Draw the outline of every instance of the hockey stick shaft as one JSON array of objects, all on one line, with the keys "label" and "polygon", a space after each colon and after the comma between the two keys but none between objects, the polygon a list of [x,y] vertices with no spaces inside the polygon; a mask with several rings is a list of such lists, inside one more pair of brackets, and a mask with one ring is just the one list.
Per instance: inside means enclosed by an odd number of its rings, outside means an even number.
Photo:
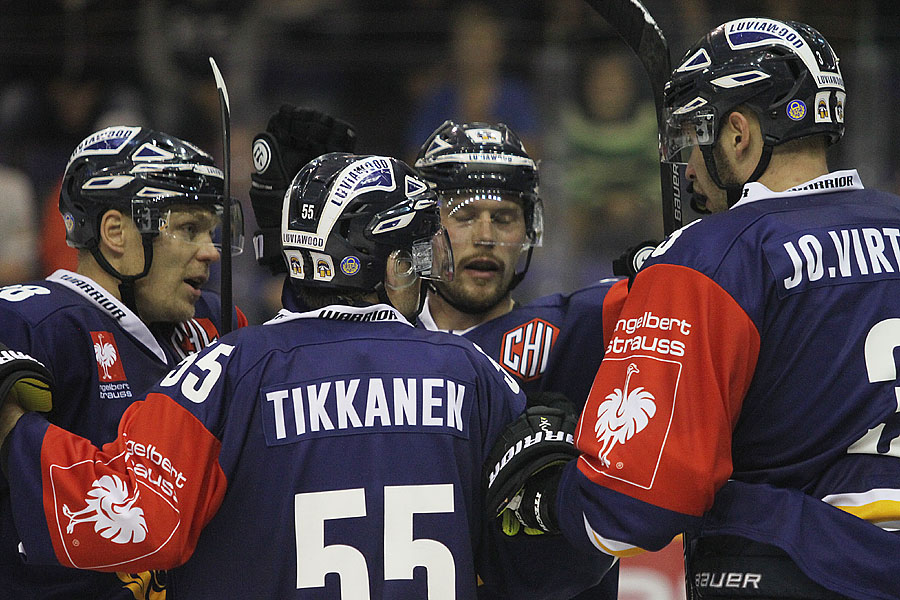
[{"label": "hockey stick shaft", "polygon": [[224,197],[222,221],[222,241],[220,289],[221,303],[221,325],[223,334],[229,333],[232,329],[233,298],[232,293],[232,253],[231,240],[232,236],[230,179],[231,167],[230,138],[230,103],[224,79],[214,59],[209,57],[219,95],[222,121],[223,141],[223,174],[224,178],[223,193]]},{"label": "hockey stick shaft", "polygon": [[[659,136],[662,135],[664,123],[664,90],[671,73],[671,64],[668,44],[661,30],[649,12],[639,0],[585,0],[598,13],[623,40],[635,54],[641,63],[650,81],[657,118]],[[684,181],[684,164],[660,161],[660,181],[664,231],[666,236],[683,225],[682,201],[682,185]]]}]

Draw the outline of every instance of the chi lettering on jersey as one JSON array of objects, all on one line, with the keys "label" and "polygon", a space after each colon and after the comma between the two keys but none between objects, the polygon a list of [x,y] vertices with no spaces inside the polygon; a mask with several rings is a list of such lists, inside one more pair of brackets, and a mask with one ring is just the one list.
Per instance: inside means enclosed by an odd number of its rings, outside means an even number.
[{"label": "chi lettering on jersey", "polygon": [[559,333],[559,328],[544,320],[535,318],[514,328],[504,334],[501,346],[500,362],[503,367],[526,382],[540,377],[546,370],[551,349]]},{"label": "chi lettering on jersey", "polygon": [[210,319],[206,318],[195,318],[179,323],[176,327],[171,339],[173,347],[182,359],[208,346],[217,339],[217,329]]}]

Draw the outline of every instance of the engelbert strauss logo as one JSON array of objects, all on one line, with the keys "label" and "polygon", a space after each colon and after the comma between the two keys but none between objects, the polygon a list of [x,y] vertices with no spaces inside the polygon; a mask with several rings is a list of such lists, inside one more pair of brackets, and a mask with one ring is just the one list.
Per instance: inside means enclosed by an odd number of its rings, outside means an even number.
[{"label": "engelbert strauss logo", "polygon": [[597,439],[602,445],[597,457],[607,468],[611,465],[607,457],[616,444],[623,444],[647,426],[650,420],[656,413],[655,397],[641,386],[629,391],[628,387],[632,375],[641,372],[634,363],[630,363],[626,370],[626,377],[623,389],[615,388],[598,407],[597,418],[594,428]]},{"label": "engelbert strauss logo", "polygon": [[67,505],[63,505],[62,514],[69,519],[65,533],[72,534],[76,524],[93,522],[95,531],[105,538],[117,544],[136,543],[142,542],[146,538],[147,528],[142,509],[134,506],[140,496],[138,489],[129,497],[127,484],[116,475],[104,475],[93,482],[92,487],[87,493],[85,500],[86,506],[79,511],[72,511]]}]

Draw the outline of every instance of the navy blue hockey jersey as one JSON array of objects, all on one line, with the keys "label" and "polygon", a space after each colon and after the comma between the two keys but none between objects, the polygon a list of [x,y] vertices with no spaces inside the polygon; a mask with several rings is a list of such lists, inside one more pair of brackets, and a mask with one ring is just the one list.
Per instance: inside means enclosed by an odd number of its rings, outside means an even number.
[{"label": "navy blue hockey jersey", "polygon": [[[816,582],[851,597],[900,597],[900,556],[892,530],[900,523],[900,423],[896,349],[900,342],[900,198],[862,188],[855,170],[831,173],[784,193],[774,193],[757,183],[746,185],[744,198],[729,211],[697,221],[676,232],[657,248],[635,279],[614,330],[577,429],[576,443],[583,454],[577,463],[567,467],[560,486],[560,520],[567,537],[616,555],[661,548],[681,531],[699,532],[703,514],[718,529],[781,545]],[[829,542],[853,540],[853,536],[808,526],[828,523],[833,528],[862,529],[861,539],[882,539],[883,545],[833,547]],[[852,565],[834,568],[834,553],[850,553]],[[837,518],[834,506],[881,527],[848,516]],[[790,513],[771,513],[771,506],[781,506]]]},{"label": "navy blue hockey jersey", "polygon": [[[516,304],[510,312],[466,330],[454,331],[477,344],[511,374],[515,376],[527,395],[549,390],[563,393],[580,408],[586,399],[603,354],[604,326],[612,328],[627,293],[627,280],[610,277],[569,294],[555,294],[537,299],[527,304]],[[421,325],[430,330],[439,329],[430,314],[427,301],[420,317]]]},{"label": "navy blue hockey jersey", "polygon": [[[536,395],[543,391],[561,392],[580,409],[587,398],[595,374],[603,355],[604,327],[611,332],[627,293],[627,279],[609,278],[568,294],[555,294],[537,299],[527,304],[517,304],[510,312],[466,330],[453,332],[474,342],[518,380],[528,396]],[[521,555],[540,563],[542,546],[557,545],[562,555],[572,551],[562,546],[561,540],[523,535],[509,543],[521,543]],[[593,600],[613,599],[618,596],[618,562],[596,587],[584,593]],[[438,329],[426,303],[419,320],[424,327],[434,330]]]},{"label": "navy blue hockey jersey", "polygon": [[[152,331],[130,310],[90,278],[61,269],[44,280],[0,288],[0,340],[11,348],[26,352],[46,365],[55,378],[56,390],[52,412],[46,415],[48,420],[99,445],[115,439],[119,421],[126,409],[186,355],[204,347],[217,338],[220,309],[217,295],[206,291],[196,303],[195,319],[169,328]],[[18,552],[19,535],[12,525],[6,479],[0,478],[0,587],[14,598],[155,598],[161,583],[155,575],[122,573],[113,575],[23,565]],[[239,326],[246,325],[246,318],[237,310],[234,317]]]},{"label": "navy blue hockey jersey", "polygon": [[[398,312],[384,304],[363,308],[333,306],[301,314],[284,311],[268,324],[231,333],[171,371],[145,399],[129,408],[122,420],[118,438],[100,450],[28,413],[9,436],[9,466],[15,514],[29,560],[106,570],[182,567],[170,571],[170,591],[174,598],[475,598],[476,572],[505,585],[512,596],[540,597],[546,590],[515,588],[528,579],[517,572],[516,558],[489,551],[491,531],[484,522],[481,498],[483,460],[502,428],[524,409],[524,399],[515,380],[466,340],[410,327]],[[544,580],[555,592],[578,582],[563,572],[561,581]],[[597,568],[585,560],[587,574]]]}]

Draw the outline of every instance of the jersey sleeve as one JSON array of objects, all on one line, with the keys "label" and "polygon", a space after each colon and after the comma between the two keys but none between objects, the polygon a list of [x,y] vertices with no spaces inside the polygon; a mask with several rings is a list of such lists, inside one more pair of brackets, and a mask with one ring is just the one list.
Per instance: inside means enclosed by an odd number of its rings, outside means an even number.
[{"label": "jersey sleeve", "polygon": [[214,515],[223,498],[227,482],[217,463],[220,443],[201,422],[170,397],[151,393],[145,400],[134,403],[122,416],[117,439],[99,449],[83,438],[51,425],[40,416],[29,413],[22,417],[4,444],[15,521],[22,540],[28,564],[55,564],[84,569],[127,572],[171,568],[184,563],[190,557],[202,528]]},{"label": "jersey sleeve", "polygon": [[649,266],[637,276],[615,324],[607,326],[606,352],[595,379],[576,431],[576,445],[583,454],[564,478],[561,493],[560,519],[565,531],[610,554],[626,556],[640,549],[657,550],[694,522],[712,505],[714,495],[731,474],[731,435],[754,372],[760,344],[757,328],[739,304],[710,277],[686,266],[661,264]]},{"label": "jersey sleeve", "polygon": [[[571,597],[598,583],[614,562],[607,557],[574,548],[563,536],[530,536],[523,533],[513,536],[504,535],[498,519],[485,519],[481,536],[482,542],[478,552],[478,572],[483,584],[478,598],[553,597]],[[484,456],[488,454],[503,428],[521,414],[525,407],[525,398],[515,378],[486,355],[479,380],[485,394],[482,405],[488,407],[490,414]]]}]

